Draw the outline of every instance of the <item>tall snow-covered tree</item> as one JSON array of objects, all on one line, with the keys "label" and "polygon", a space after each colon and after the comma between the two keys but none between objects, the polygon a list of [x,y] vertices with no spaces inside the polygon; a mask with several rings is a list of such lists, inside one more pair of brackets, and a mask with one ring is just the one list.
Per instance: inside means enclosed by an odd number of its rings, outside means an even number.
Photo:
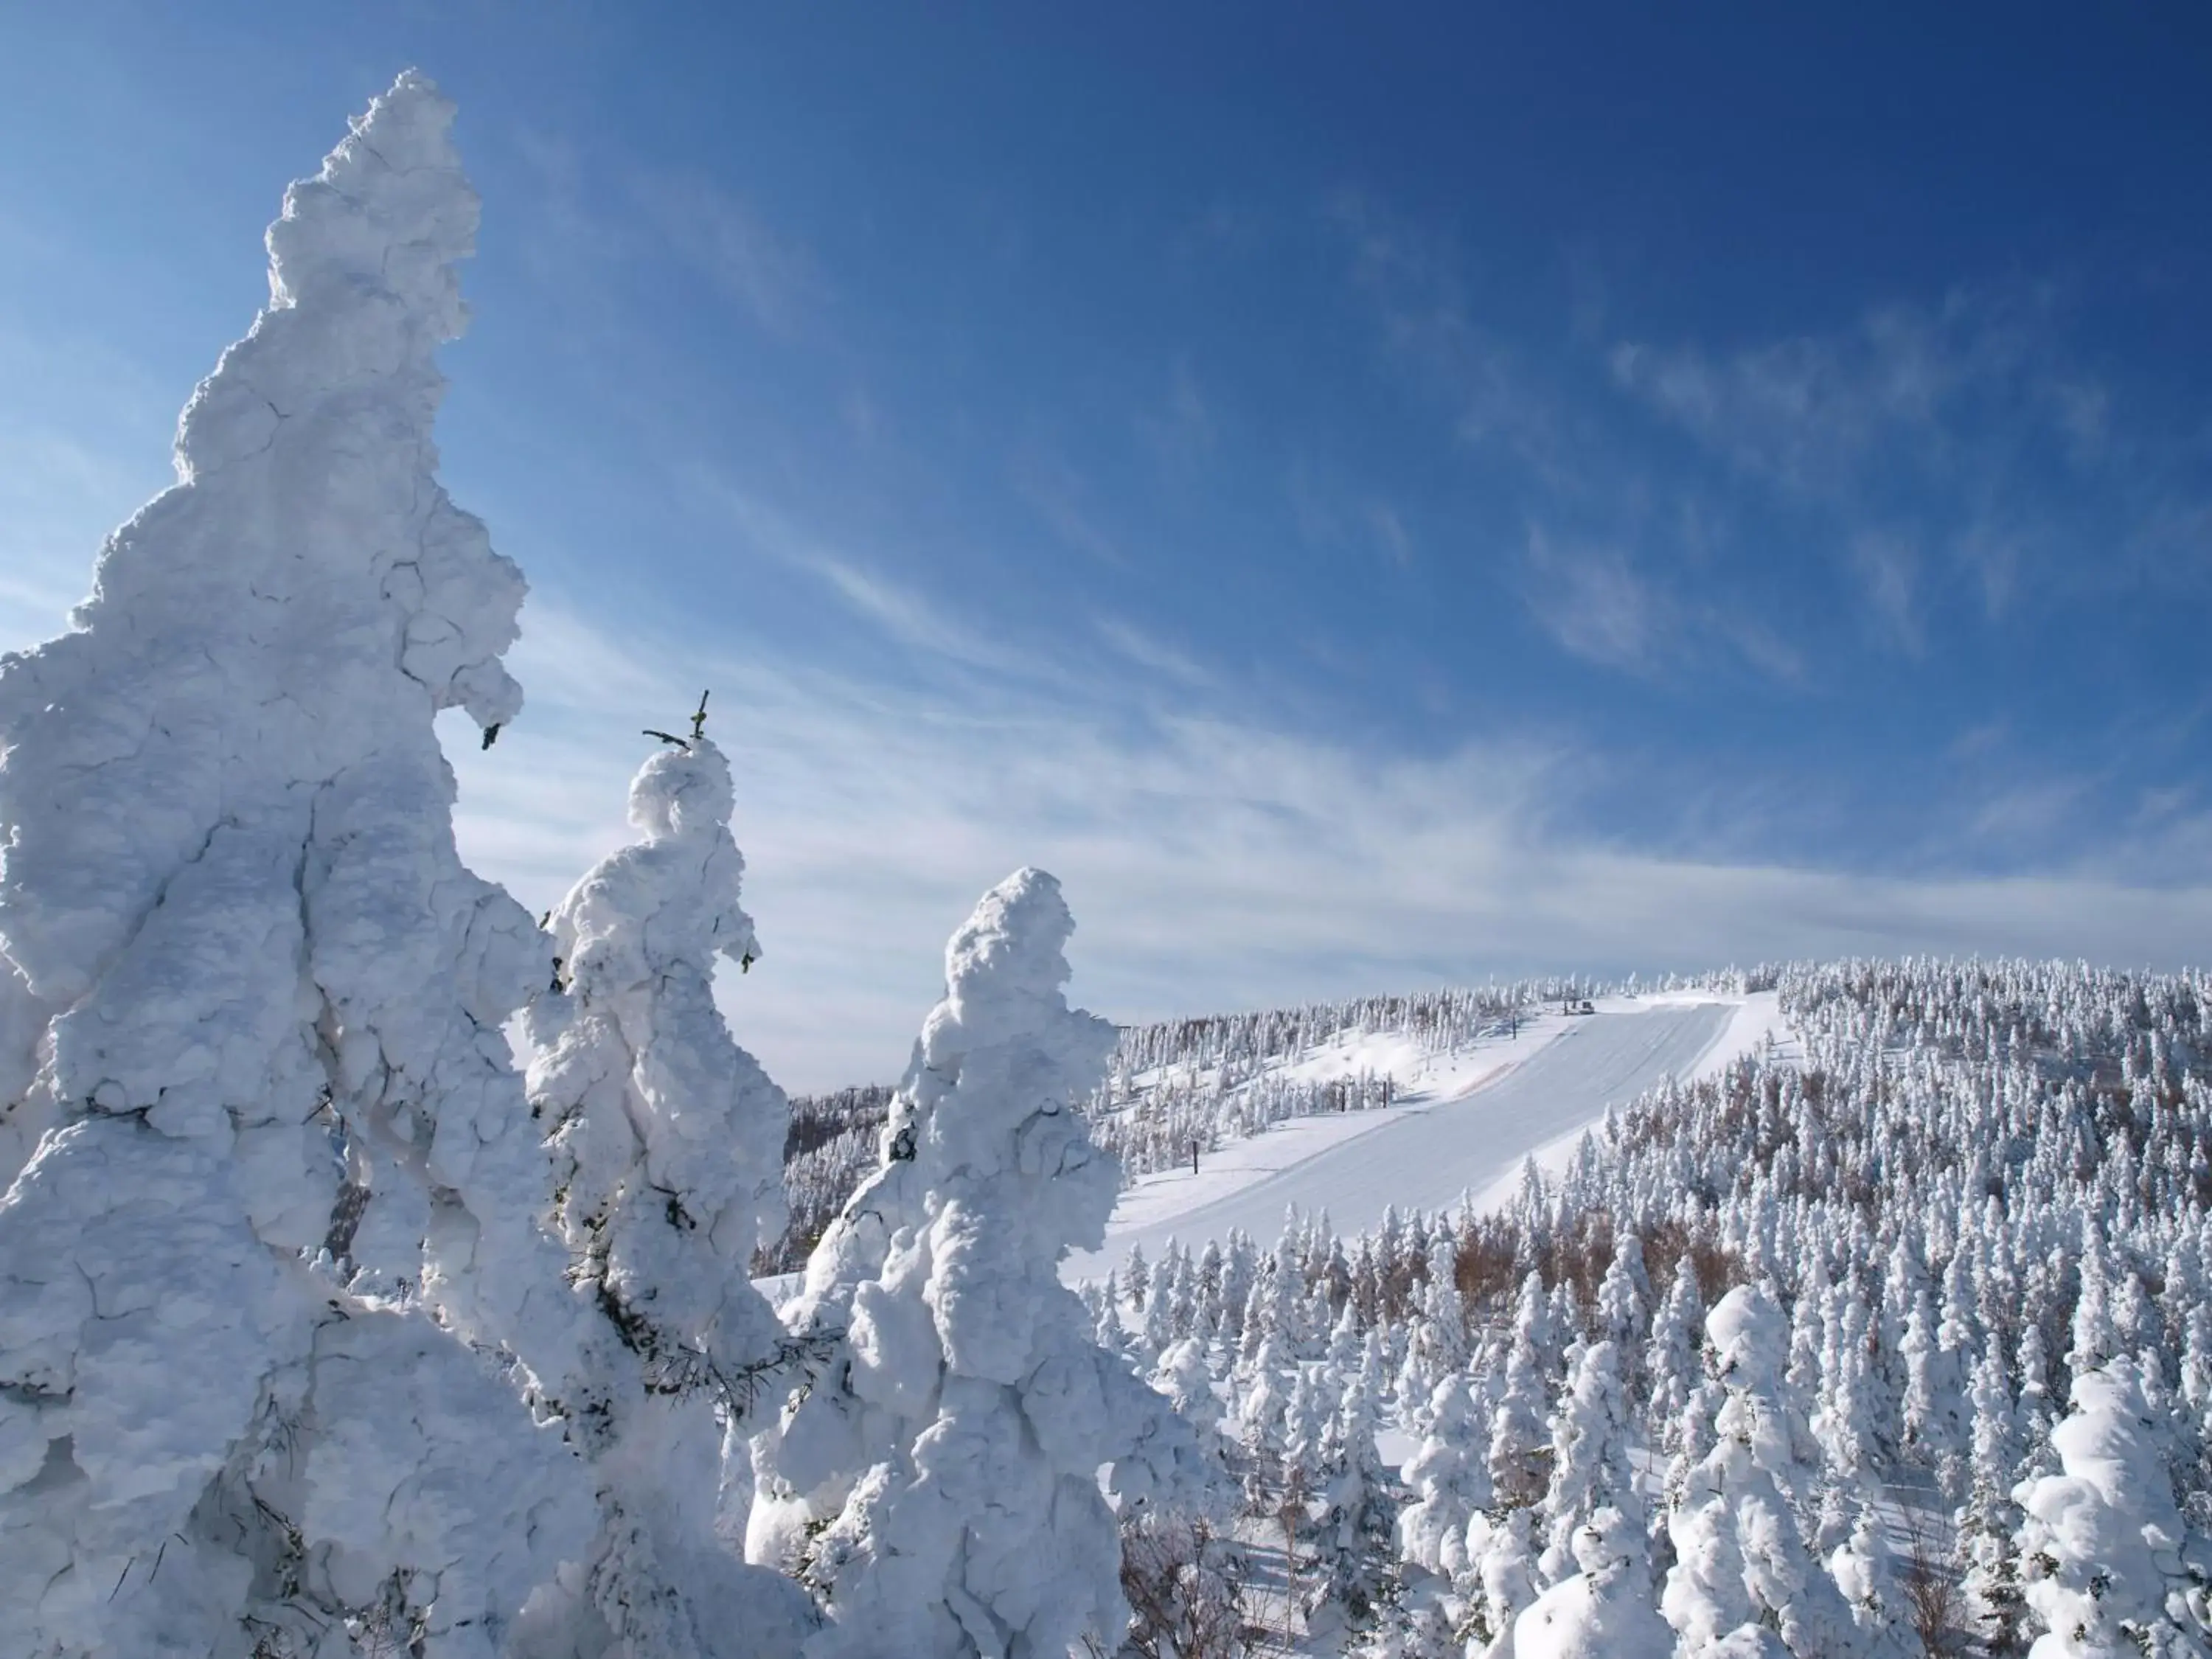
[{"label": "tall snow-covered tree", "polygon": [[1497,1512],[1478,1511],[1468,1522],[1466,1549],[1469,1562],[1468,1579],[1468,1622],[1472,1634],[1491,1653],[1510,1656],[1513,1622],[1539,1595],[1535,1578],[1534,1510],[1524,1505]]},{"label": "tall snow-covered tree", "polygon": [[1739,1286],[1717,1303],[1705,1322],[1710,1363],[1721,1397],[1713,1423],[1713,1448],[1691,1472],[1668,1522],[1677,1559],[1667,1577],[1661,1610],[1680,1636],[1681,1657],[1785,1651],[1796,1659],[1834,1659],[1859,1651],[1858,1635],[1837,1587],[1809,1553],[1788,1497],[1796,1483],[1796,1455],[1783,1398],[1788,1328],[1770,1295],[1758,1286]]},{"label": "tall snow-covered tree", "polygon": [[1544,1547],[1538,1564],[1543,1582],[1553,1584],[1579,1571],[1576,1546],[1577,1534],[1599,1509],[1611,1509],[1640,1529],[1644,1521],[1643,1506],[1634,1489],[1630,1455],[1628,1416],[1618,1370],[1620,1348],[1607,1339],[1587,1346],[1581,1353],[1552,1419],[1551,1477],[1543,1507]]},{"label": "tall snow-covered tree", "polygon": [[1970,1390],[1972,1417],[1967,1498],[1954,1516],[1968,1616],[1992,1654],[2002,1656],[2019,1651],[2022,1607],[2016,1543],[2018,1511],[2010,1497],[2018,1456],[2016,1407],[1999,1344],[1991,1339],[1976,1365]]},{"label": "tall snow-covered tree", "polygon": [[1399,1516],[1400,1549],[1404,1559],[1426,1570],[1455,1578],[1468,1571],[1467,1530],[1472,1516],[1492,1504],[1492,1492],[1475,1407],[1463,1373],[1453,1373],[1436,1386],[1426,1412],[1428,1427],[1424,1440],[1401,1471],[1401,1478],[1418,1495]]},{"label": "tall snow-covered tree", "polygon": [[1327,1507],[1320,1543],[1325,1594],[1357,1627],[1371,1624],[1395,1580],[1397,1486],[1380,1456],[1376,1437],[1382,1423],[1386,1366],[1380,1331],[1370,1329],[1340,1389],[1328,1432],[1330,1479],[1322,1494]]},{"label": "tall snow-covered tree", "polygon": [[[544,1158],[501,1026],[547,975],[545,942],[513,898],[462,867],[452,834],[454,784],[432,721],[459,708],[491,738],[521,705],[501,655],[515,637],[522,577],[438,483],[431,427],[443,386],[434,353],[463,325],[456,264],[471,252],[478,209],[450,141],[453,106],[413,72],[378,99],[269,229],[270,302],[192,395],[176,437],[177,483],[110,538],[71,633],[0,665],[0,950],[21,980],[5,1024],[39,1023],[40,1072],[6,1111],[15,1179],[0,1206],[0,1588],[10,1638],[29,1651],[241,1656],[258,1643],[349,1652],[347,1631],[441,1655],[486,1655],[527,1593],[589,1536],[589,1490],[574,1460],[465,1341],[545,1378],[569,1363],[574,1323],[557,1243],[538,1224]],[[308,1265],[325,1249],[374,1304]],[[0,1041],[0,1085],[22,1060],[20,1028]]]},{"label": "tall snow-covered tree", "polygon": [[754,1249],[782,1231],[781,1150],[790,1109],[781,1092],[732,1038],[713,997],[717,958],[748,966],[762,951],[739,897],[744,861],[728,829],[734,799],[728,763],[713,742],[696,729],[686,747],[662,746],[642,765],[629,790],[629,818],[641,839],[604,859],[574,886],[550,917],[560,984],[533,1000],[526,1017],[529,1097],[554,1151],[551,1206],[571,1255],[571,1279],[590,1307],[574,1368],[545,1384],[595,1472],[601,1510],[599,1538],[573,1585],[540,1598],[523,1651],[555,1659],[675,1659],[762,1650],[764,1623],[803,1624],[774,1594],[786,1581],[738,1559],[715,1535],[726,1422],[743,1428],[784,1334],[747,1272]]},{"label": "tall snow-covered tree", "polygon": [[1189,1430],[1126,1366],[1096,1347],[1079,1300],[1056,1277],[1067,1249],[1097,1249],[1118,1188],[1113,1161],[1095,1152],[1077,1104],[1097,1087],[1115,1038],[1107,1023],[1065,1004],[1066,945],[1074,925],[1053,877],[1024,869],[988,893],[946,948],[946,994],[928,1018],[884,1131],[881,1167],[853,1196],[810,1261],[805,1290],[787,1316],[795,1331],[844,1331],[841,1358],[754,1446],[766,1516],[748,1547],[776,1559],[789,1553],[791,1528],[826,1522],[804,1560],[831,1622],[809,1643],[810,1657],[1059,1654],[1088,1631],[1112,1644],[1125,1623],[1115,1520],[1097,1482],[1103,1463],[1125,1504],[1196,1469]]},{"label": "tall snow-covered tree", "polygon": [[2051,1434],[2063,1472],[2021,1483],[2014,1497],[2026,1514],[2019,1538],[2027,1605],[2044,1631],[2031,1650],[2032,1659],[2087,1659],[2139,1652],[2173,1659],[2212,1652],[2212,1547],[2188,1527],[2173,1497],[2161,1442],[2166,1427],[2147,1407],[2135,1360],[2122,1355],[2075,1376],[2071,1413]]},{"label": "tall snow-covered tree", "polygon": [[1669,1659],[1675,1650],[1674,1635],[1654,1607],[1643,1523],[1611,1507],[1601,1507],[1574,1528],[1568,1542],[1576,1571],[1556,1583],[1516,1617],[1512,1628],[1511,1659]]},{"label": "tall snow-covered tree", "polygon": [[1419,1315],[1408,1335],[1406,1355],[1397,1382],[1397,1393],[1418,1414],[1432,1395],[1439,1380],[1466,1365],[1468,1355],[1464,1307],[1456,1285],[1456,1240],[1448,1232],[1440,1232],[1428,1250]]},{"label": "tall snow-covered tree", "polygon": [[1547,1297],[1539,1275],[1531,1271],[1522,1282],[1501,1394],[1492,1417],[1488,1466],[1498,1503],[1510,1506],[1534,1504],[1542,1498],[1548,1482],[1551,1448],[1545,1413],[1552,1324]]},{"label": "tall snow-covered tree", "polygon": [[1682,1435],[1689,1401],[1698,1383],[1697,1330],[1703,1316],[1704,1303],[1693,1260],[1687,1250],[1680,1255],[1668,1290],[1652,1316],[1644,1362],[1649,1390],[1650,1443],[1656,1450],[1671,1454],[1682,1449]]}]

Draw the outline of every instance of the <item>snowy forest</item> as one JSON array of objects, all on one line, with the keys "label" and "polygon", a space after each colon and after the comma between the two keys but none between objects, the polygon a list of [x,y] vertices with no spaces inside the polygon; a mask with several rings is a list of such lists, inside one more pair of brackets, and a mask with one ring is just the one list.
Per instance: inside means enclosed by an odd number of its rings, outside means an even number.
[{"label": "snowy forest", "polygon": [[[714,995],[718,966],[775,963],[743,904],[735,779],[705,710],[641,744],[623,844],[540,921],[460,862],[437,714],[462,709],[488,749],[524,707],[501,658],[518,636],[523,575],[439,483],[432,429],[478,210],[452,143],[453,105],[413,72],[375,101],[269,228],[270,301],[197,390],[178,427],[175,484],[112,534],[69,632],[0,667],[0,1653],[29,1659],[1042,1659],[1298,1653],[1379,1659],[1841,1659],[1857,1655],[2212,1656],[2212,982],[2057,962],[1804,963],[1642,987],[1553,980],[1121,1028],[1066,1002],[1074,916],[1054,877],[1023,868],[987,890],[945,945],[944,985],[898,1084],[792,1101],[739,1043]],[[1340,1233],[1318,1209],[1063,1281],[1138,1185],[1313,1117],[1401,1119],[1420,1087],[1370,1055],[1477,1058],[1571,1029],[1591,998],[1653,992],[1772,1003],[1767,1036],[1619,1107],[1521,1175],[1509,1200],[1398,1212]]]}]

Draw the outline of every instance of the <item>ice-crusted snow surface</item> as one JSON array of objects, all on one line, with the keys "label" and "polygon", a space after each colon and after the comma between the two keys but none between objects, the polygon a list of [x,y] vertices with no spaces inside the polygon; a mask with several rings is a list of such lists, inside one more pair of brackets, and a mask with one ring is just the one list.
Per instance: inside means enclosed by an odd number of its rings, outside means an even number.
[{"label": "ice-crusted snow surface", "polygon": [[1108,1023],[1065,1004],[1066,947],[1073,925],[1055,880],[1024,869],[989,892],[947,945],[946,995],[928,1018],[884,1133],[881,1167],[850,1200],[811,1261],[805,1290],[785,1313],[793,1330],[843,1330],[845,1347],[830,1372],[753,1445],[762,1484],[748,1549],[755,1559],[800,1566],[832,1620],[808,1645],[812,1659],[1062,1652],[1088,1629],[1113,1644],[1125,1621],[1115,1517],[1097,1482],[1102,1463],[1124,1506],[1200,1475],[1190,1432],[1121,1358],[1098,1348],[1082,1304],[1056,1277],[1064,1251],[1098,1243],[1118,1186],[1112,1161],[1095,1153],[1077,1103],[1097,1084],[1115,1037]]},{"label": "ice-crusted snow surface", "polygon": [[[525,586],[437,482],[431,428],[442,385],[433,354],[464,322],[454,264],[471,251],[478,208],[451,144],[452,105],[411,72],[375,102],[269,229],[270,303],[191,398],[176,437],[178,481],[110,538],[71,633],[0,665],[0,1015],[1,1175],[15,1177],[0,1209],[0,1605],[29,1651],[207,1655],[380,1620],[441,1654],[489,1653],[525,1588],[581,1546],[589,1513],[572,1457],[454,1334],[550,1375],[568,1363],[562,1252],[538,1225],[544,1163],[500,1027],[546,974],[545,941],[513,900],[461,866],[450,827],[454,785],[432,726],[439,709],[460,706],[489,731],[516,715],[521,693],[501,665]],[[307,1263],[324,1243],[384,1300],[372,1309]],[[367,1213],[333,1227],[342,1182]]]},{"label": "ice-crusted snow surface", "polygon": [[780,1575],[744,1564],[717,1534],[724,1420],[775,1395],[755,1380],[777,1352],[782,1328],[746,1273],[755,1247],[782,1229],[781,1154],[789,1108],[782,1093],[732,1037],[713,998],[716,959],[749,965],[761,950],[739,896],[744,862],[728,827],[734,797],[728,763],[712,741],[700,736],[647,759],[631,787],[629,816],[641,839],[611,854],[579,882],[550,918],[561,974],[527,1012],[530,1097],[553,1147],[551,1205],[575,1265],[571,1274],[590,1310],[574,1369],[545,1382],[595,1472],[602,1516],[592,1553],[530,1607],[516,1651],[526,1659],[693,1659],[773,1652],[811,1623],[807,1599]]}]

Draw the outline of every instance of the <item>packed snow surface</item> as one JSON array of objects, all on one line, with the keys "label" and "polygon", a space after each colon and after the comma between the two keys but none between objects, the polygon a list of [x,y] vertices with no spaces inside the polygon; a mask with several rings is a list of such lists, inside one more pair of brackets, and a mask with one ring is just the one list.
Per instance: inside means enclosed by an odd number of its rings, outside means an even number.
[{"label": "packed snow surface", "polygon": [[1298,1121],[1231,1149],[1194,1177],[1186,1170],[1149,1178],[1122,1194],[1102,1250],[1068,1256],[1062,1273],[1072,1282],[1099,1278],[1137,1245],[1154,1256],[1171,1237],[1194,1249],[1240,1229],[1265,1242],[1279,1234],[1286,1209],[1328,1212],[1336,1230],[1349,1236],[1379,1224],[1386,1209],[1439,1211],[1512,1177],[1524,1158],[1601,1118],[1607,1106],[1623,1104],[1670,1076],[1686,1076],[1736,1028],[1766,1030],[1765,1012],[1750,1004],[1708,1002],[1546,1019],[1513,1047],[1475,1050],[1464,1071],[1385,1111]]}]

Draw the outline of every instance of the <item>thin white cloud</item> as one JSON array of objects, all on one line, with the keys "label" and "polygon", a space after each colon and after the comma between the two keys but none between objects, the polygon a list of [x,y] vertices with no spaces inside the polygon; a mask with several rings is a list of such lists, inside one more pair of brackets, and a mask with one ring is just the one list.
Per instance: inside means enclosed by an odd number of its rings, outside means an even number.
[{"label": "thin white cloud", "polygon": [[791,519],[714,475],[694,470],[688,482],[743,534],[754,551],[815,577],[852,612],[870,623],[888,638],[909,649],[981,669],[1050,678],[1057,672],[1040,659],[1006,647],[944,610],[920,592],[823,544]]},{"label": "thin white cloud", "polygon": [[1669,603],[1633,567],[1626,553],[1617,547],[1564,544],[1539,528],[1530,529],[1524,593],[1532,612],[1564,650],[1601,665],[1636,672],[1651,669],[1674,624]]},{"label": "thin white cloud", "polygon": [[1016,458],[1010,465],[1010,479],[1015,491],[1064,545],[1114,568],[1127,568],[1129,562],[1112,536],[1099,522],[1090,506],[1088,485],[1073,467],[1058,455],[1032,452]]},{"label": "thin white cloud", "polygon": [[1114,617],[1101,617],[1093,624],[1102,640],[1113,650],[1139,668],[1177,681],[1188,686],[1202,687],[1213,684],[1213,676],[1185,652],[1124,620]]},{"label": "thin white cloud", "polygon": [[1391,563],[1401,568],[1412,563],[1413,551],[1412,539],[1399,514],[1387,503],[1370,503],[1366,518],[1376,544]]},{"label": "thin white cloud", "polygon": [[1133,422],[1139,440],[1161,467],[1172,473],[1186,473],[1206,459],[1215,447],[1218,429],[1210,406],[1188,361],[1178,359],[1173,367],[1166,395],[1158,406],[1140,411]]},{"label": "thin white cloud", "polygon": [[1868,530],[1852,538],[1850,561],[1885,641],[1914,658],[1925,653],[1925,628],[1918,604],[1919,567],[1917,552],[1910,541],[1895,532]]},{"label": "thin white cloud", "polygon": [[1872,469],[1907,473],[1942,489],[1987,489],[2035,439],[2050,440],[2076,469],[2091,469],[2107,455],[2116,416],[2112,392],[2092,372],[2067,359],[2057,340],[2055,301],[2047,291],[2017,289],[1989,292],[1955,290],[1936,307],[1897,304],[1872,309],[1847,328],[1776,339],[1727,350],[1620,341],[1607,355],[1613,383],[1741,472],[1815,498],[1848,501]]},{"label": "thin white cloud", "polygon": [[[651,746],[637,728],[665,725],[714,686],[712,731],[731,752],[739,781],[737,827],[769,957],[726,988],[739,1035],[792,1086],[811,1087],[895,1075],[940,981],[942,941],[982,889],[1024,861],[1054,869],[1078,916],[1076,995],[1116,1019],[1294,1000],[1533,969],[1658,969],[1844,952],[2005,951],[2175,963],[2200,954],[2212,915],[2203,868],[2166,867],[2187,883],[2152,890],[2129,884],[2124,861],[2009,879],[1847,873],[1642,852],[1565,833],[1560,812],[1593,762],[1567,746],[1479,741],[1441,755],[1407,757],[1239,720],[1158,718],[1043,692],[896,686],[785,665],[754,645],[725,659],[673,641],[615,637],[533,599],[514,664],[533,698],[526,716],[489,755],[457,742],[463,848],[474,862],[540,908],[617,841],[628,775]],[[2189,815],[2173,811],[2168,841],[2187,842]]]},{"label": "thin white cloud", "polygon": [[1371,196],[1358,190],[1339,190],[1325,204],[1325,217],[1352,251],[1353,283],[1379,325],[1389,359],[1411,384],[1444,400],[1455,440],[1470,447],[1498,447],[1553,486],[1571,486],[1574,470],[1566,465],[1554,402],[1494,331],[1484,326],[1468,307],[1454,251],[1443,239],[1401,217]]},{"label": "thin white cloud", "polygon": [[824,283],[811,258],[802,246],[769,227],[753,207],[722,186],[699,175],[638,174],[631,183],[637,205],[672,249],[702,271],[724,294],[744,307],[764,331],[781,339],[794,337],[817,307]]},{"label": "thin white cloud", "polygon": [[1563,650],[1600,666],[1647,678],[1709,656],[1716,642],[1770,679],[1788,683],[1802,678],[1803,662],[1797,650],[1759,617],[1728,605],[1692,600],[1644,566],[1630,548],[1619,543],[1577,541],[1555,536],[1540,526],[1529,527],[1520,591],[1532,614]]}]

